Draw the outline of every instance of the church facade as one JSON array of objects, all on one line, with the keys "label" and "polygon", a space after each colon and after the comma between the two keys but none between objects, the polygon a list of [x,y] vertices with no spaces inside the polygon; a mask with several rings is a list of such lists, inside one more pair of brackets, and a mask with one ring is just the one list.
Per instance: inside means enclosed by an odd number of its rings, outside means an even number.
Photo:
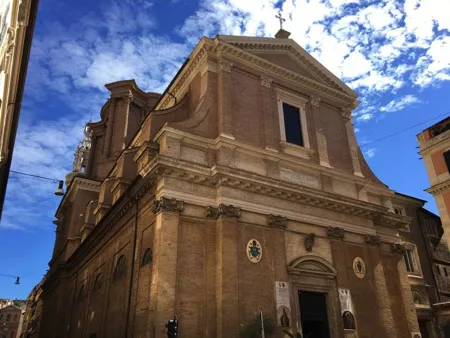
[{"label": "church facade", "polygon": [[263,317],[267,337],[392,337],[405,338],[421,336],[404,260],[405,247],[398,232],[412,220],[394,212],[391,199],[395,193],[376,178],[366,163],[357,143],[352,120],[352,110],[358,106],[357,95],[290,38],[288,32],[280,30],[275,38],[220,36],[202,39],[162,95],[142,92],[133,81],[120,81],[106,86],[112,95],[102,108],[100,121],[88,124],[84,140],[76,151],[74,171],[67,176],[67,191],[56,213],[57,232],[53,256],[42,289],[43,306],[40,337],[167,337],[165,323],[177,315],[179,337],[243,337]]}]

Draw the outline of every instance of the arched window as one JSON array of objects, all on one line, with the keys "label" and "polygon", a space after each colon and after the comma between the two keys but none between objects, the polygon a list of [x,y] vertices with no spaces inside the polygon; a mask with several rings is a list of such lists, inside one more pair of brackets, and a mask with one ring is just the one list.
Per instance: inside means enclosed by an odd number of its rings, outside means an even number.
[{"label": "arched window", "polygon": [[117,262],[113,277],[113,281],[115,281],[119,279],[125,275],[126,269],[126,260],[124,255],[121,255],[117,261]]},{"label": "arched window", "polygon": [[85,289],[84,285],[82,285],[79,291],[78,296],[78,302],[82,302],[84,299],[84,289]]},{"label": "arched window", "polygon": [[147,248],[145,251],[141,261],[141,268],[148,265],[151,265],[153,260],[153,253],[151,248]]},{"label": "arched window", "polygon": [[104,282],[103,276],[100,272],[96,277],[93,288],[93,293],[100,293],[102,290]]}]

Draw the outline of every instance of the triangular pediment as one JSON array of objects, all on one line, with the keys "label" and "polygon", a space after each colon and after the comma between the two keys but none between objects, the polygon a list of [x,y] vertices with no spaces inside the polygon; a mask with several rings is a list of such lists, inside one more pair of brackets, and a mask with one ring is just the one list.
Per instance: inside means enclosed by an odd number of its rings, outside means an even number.
[{"label": "triangular pediment", "polygon": [[262,37],[231,36],[219,35],[218,39],[263,59],[308,79],[312,80],[321,85],[331,88],[356,99],[358,95],[343,82],[332,73],[292,39],[281,39]]}]

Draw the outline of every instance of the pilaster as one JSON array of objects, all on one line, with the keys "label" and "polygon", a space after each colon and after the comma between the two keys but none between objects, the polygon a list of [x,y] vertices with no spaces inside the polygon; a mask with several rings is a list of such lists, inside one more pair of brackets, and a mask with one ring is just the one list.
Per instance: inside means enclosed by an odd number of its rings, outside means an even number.
[{"label": "pilaster", "polygon": [[272,79],[261,75],[260,100],[260,107],[263,117],[262,122],[263,120],[263,133],[265,142],[265,146],[267,149],[276,150],[275,140],[273,128],[273,124],[272,97],[272,92],[271,87],[272,83]]},{"label": "pilaster", "polygon": [[311,126],[311,135],[313,139],[312,143],[317,145],[317,154],[320,165],[330,168],[328,152],[328,148],[327,141],[324,128],[315,128],[316,123],[314,122],[320,114],[320,108],[321,98],[316,96],[312,95],[310,97],[309,104],[311,115],[308,122]]},{"label": "pilaster", "polygon": [[155,223],[154,246],[153,276],[151,288],[150,302],[153,306],[155,313],[154,318],[155,338],[164,338],[168,336],[165,333],[165,322],[173,317],[176,313],[175,305],[176,301],[177,273],[178,249],[178,239],[180,218],[180,214],[184,209],[184,202],[179,200],[162,197],[160,200],[155,200],[152,210],[156,215]]},{"label": "pilaster", "polygon": [[415,332],[420,332],[420,331],[417,319],[416,311],[411,291],[411,288],[408,280],[408,276],[404,259],[399,258],[397,265],[398,270],[401,292],[400,296],[402,302],[408,328],[410,333]]},{"label": "pilaster", "polygon": [[114,122],[116,106],[116,99],[111,97],[110,102],[106,131],[105,141],[104,144],[104,151],[103,151],[106,156],[109,157],[111,149],[112,137],[113,136]]},{"label": "pilaster", "polygon": [[237,246],[238,240],[238,224],[237,220],[241,214],[240,208],[220,204],[218,208],[212,207],[208,207],[207,212],[207,217],[217,219],[217,246],[216,255],[217,263],[217,282],[216,286],[217,312],[217,338],[228,337],[237,337],[239,329],[239,314],[237,310],[239,306],[238,291],[238,250]]},{"label": "pilaster", "polygon": [[131,102],[133,102],[134,98],[132,92],[131,94],[131,90],[123,99],[125,107],[125,121],[123,138],[122,149],[125,149],[128,145],[130,141],[131,137],[135,136],[134,135],[130,135],[129,128],[129,122],[130,106]]},{"label": "pilaster", "polygon": [[217,64],[218,78],[218,106],[219,128],[219,133],[220,135],[234,139],[233,132],[232,122],[231,99],[231,72],[233,64],[225,59],[220,59]]},{"label": "pilaster", "polygon": [[363,177],[359,160],[358,146],[354,130],[353,122],[352,117],[352,107],[349,107],[341,109],[345,127],[346,132],[349,144],[353,168],[353,174],[357,176]]},{"label": "pilaster", "polygon": [[379,332],[379,336],[384,337],[390,337],[394,338],[398,336],[397,335],[393,318],[391,309],[389,293],[387,287],[384,270],[379,250],[375,249],[371,249],[373,257],[377,259],[377,263],[375,267],[373,272],[374,288],[379,309],[378,310],[382,324],[383,332]]}]

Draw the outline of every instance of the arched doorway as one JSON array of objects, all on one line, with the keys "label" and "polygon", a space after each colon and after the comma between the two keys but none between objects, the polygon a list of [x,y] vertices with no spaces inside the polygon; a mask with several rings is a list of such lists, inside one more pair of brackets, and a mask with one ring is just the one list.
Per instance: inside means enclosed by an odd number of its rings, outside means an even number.
[{"label": "arched doorway", "polygon": [[288,265],[288,271],[291,277],[293,292],[297,314],[297,327],[303,331],[303,337],[305,337],[336,338],[341,337],[340,307],[336,281],[337,271],[329,262],[322,258],[317,256],[304,256],[296,259]]}]

